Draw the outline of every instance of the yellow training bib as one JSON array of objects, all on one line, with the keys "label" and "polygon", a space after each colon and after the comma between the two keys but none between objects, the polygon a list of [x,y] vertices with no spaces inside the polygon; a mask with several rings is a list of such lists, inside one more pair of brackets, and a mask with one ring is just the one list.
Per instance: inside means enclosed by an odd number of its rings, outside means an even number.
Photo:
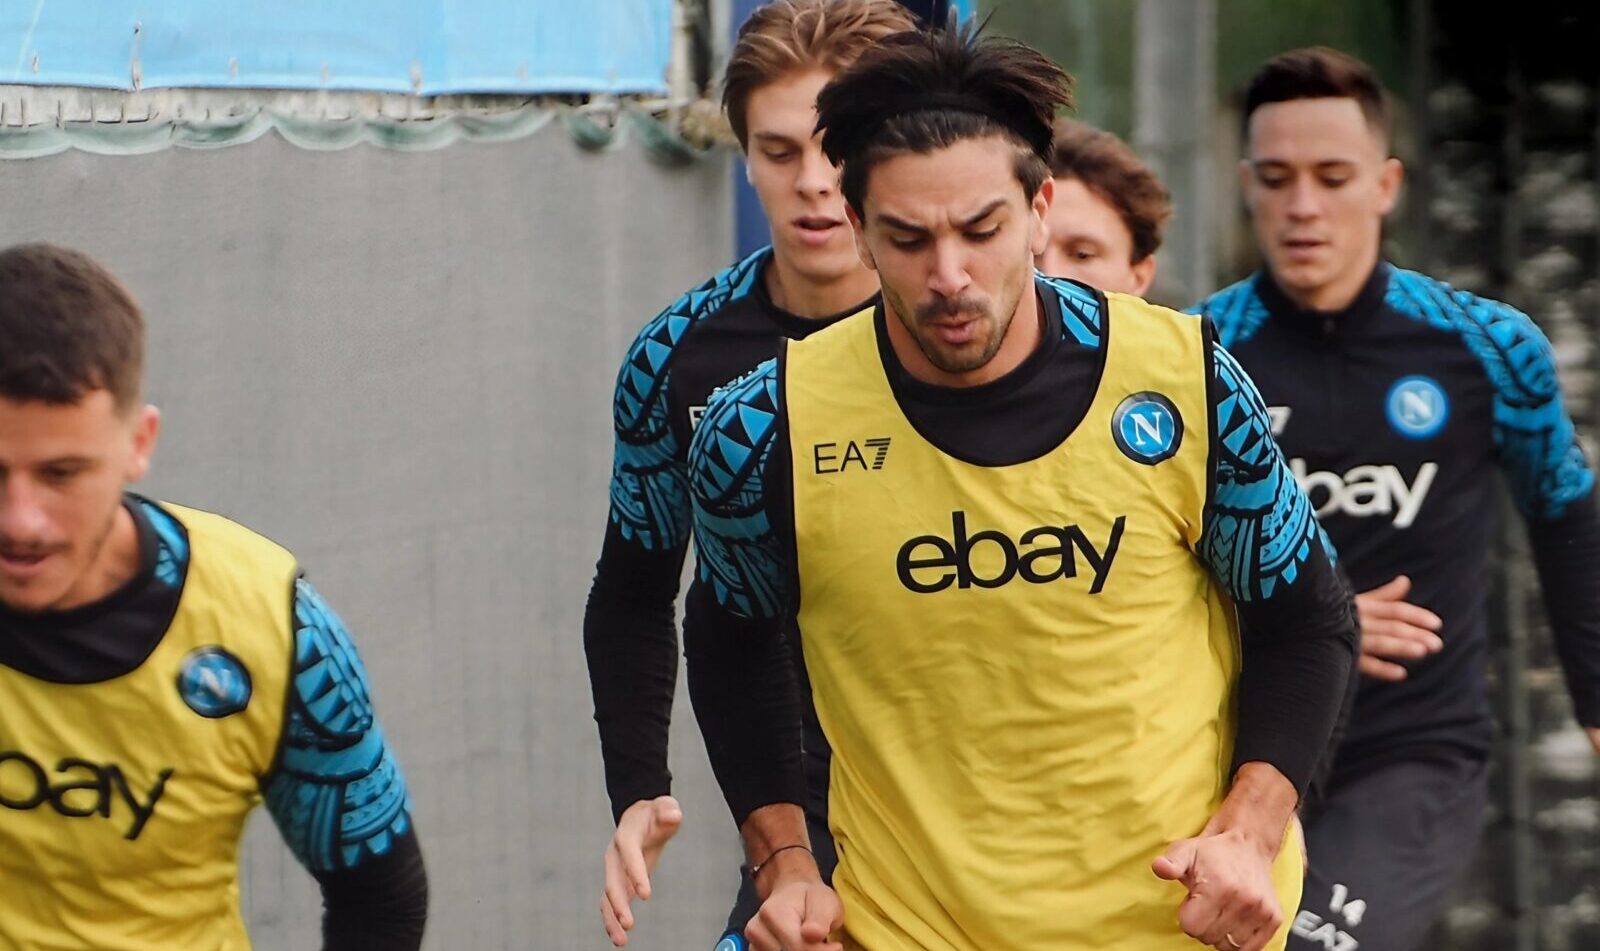
[{"label": "yellow training bib", "polygon": [[237,899],[238,848],[246,815],[260,800],[259,782],[271,769],[278,745],[292,660],[291,601],[297,563],[287,551],[224,518],[174,506],[163,506],[184,528],[191,554],[181,598],[167,633],[143,665],[119,678],[91,684],[53,684],[0,665],[0,947],[9,951],[81,951],[86,948],[136,951],[247,951],[249,946]]},{"label": "yellow training bib", "polygon": [[[1207,499],[1211,421],[1201,321],[1127,296],[1109,295],[1098,387],[1084,418],[1056,450],[1018,465],[987,467],[960,460],[936,447],[906,420],[885,374],[872,316],[855,317],[788,347],[783,378],[793,474],[801,636],[819,717],[834,751],[829,810],[841,860],[833,881],[846,905],[846,946],[871,951],[1193,951],[1176,921],[1185,888],[1156,878],[1149,865],[1172,841],[1198,834],[1222,800],[1231,753],[1239,650],[1231,606],[1195,554]],[[1286,844],[1273,871],[1287,921],[1299,902],[1299,845]],[[1282,948],[1288,925],[1268,947]]]}]

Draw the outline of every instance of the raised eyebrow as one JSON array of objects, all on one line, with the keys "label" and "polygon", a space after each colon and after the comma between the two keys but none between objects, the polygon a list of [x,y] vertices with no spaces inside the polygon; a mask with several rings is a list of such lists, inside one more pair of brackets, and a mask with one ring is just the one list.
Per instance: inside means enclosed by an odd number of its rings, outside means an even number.
[{"label": "raised eyebrow", "polygon": [[988,205],[983,208],[980,212],[968,218],[961,222],[960,227],[964,229],[969,228],[976,225],[991,215],[997,210],[1003,207],[1006,203],[1005,199],[996,199]]}]

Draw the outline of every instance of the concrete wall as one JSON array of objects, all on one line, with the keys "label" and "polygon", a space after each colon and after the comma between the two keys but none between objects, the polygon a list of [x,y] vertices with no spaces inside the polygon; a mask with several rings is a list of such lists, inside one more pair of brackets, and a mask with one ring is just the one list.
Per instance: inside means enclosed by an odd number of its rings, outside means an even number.
[{"label": "concrete wall", "polygon": [[[731,258],[727,163],[712,159],[683,170],[658,167],[637,143],[604,154],[583,153],[556,123],[521,141],[409,154],[363,147],[332,153],[301,151],[271,135],[246,147],[119,157],[69,154],[7,163],[0,243],[49,238],[98,255],[133,288],[150,317],[149,394],[165,416],[150,492],[231,515],[288,545],[349,624],[373,676],[379,713],[410,780],[434,892],[430,949],[608,948],[598,917],[600,855],[610,830],[580,639],[581,613],[605,518],[612,380],[629,339],[658,308]],[[643,914],[636,950],[710,947],[731,900],[739,851],[686,706],[677,718],[674,765],[689,821],[662,868],[657,900]],[[316,948],[319,899],[261,812],[248,835],[244,900],[258,951]]]}]

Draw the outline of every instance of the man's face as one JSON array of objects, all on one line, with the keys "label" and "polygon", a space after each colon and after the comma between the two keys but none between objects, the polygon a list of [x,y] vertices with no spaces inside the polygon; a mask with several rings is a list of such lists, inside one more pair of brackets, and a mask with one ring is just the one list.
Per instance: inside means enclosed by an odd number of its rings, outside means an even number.
[{"label": "man's face", "polygon": [[144,476],[160,422],[156,409],[147,406],[130,412],[118,408],[110,392],[97,388],[70,404],[60,405],[0,397],[0,604],[14,611],[35,612],[79,606],[104,569],[101,556],[117,515],[125,485]]},{"label": "man's face", "polygon": [[813,134],[817,119],[815,105],[817,94],[833,75],[823,70],[810,70],[786,75],[753,91],[746,104],[747,152],[748,174],[770,224],[774,249],[794,271],[808,279],[825,283],[847,275],[859,268],[839,184],[839,172],[821,151],[821,136]]},{"label": "man's face", "polygon": [[1258,108],[1250,118],[1247,156],[1240,168],[1243,190],[1260,248],[1278,284],[1302,305],[1326,310],[1347,305],[1377,261],[1383,219],[1396,202],[1402,173],[1399,161],[1386,156],[1387,144],[1369,124],[1357,101],[1350,98],[1319,98],[1267,104]]},{"label": "man's face", "polygon": [[886,303],[933,366],[947,373],[966,373],[986,365],[997,354],[1023,294],[1031,293],[1034,255],[1044,251],[1045,227],[1053,187],[1049,179],[1030,202],[1014,172],[1016,146],[998,137],[963,140],[930,154],[898,154],[873,167],[866,182],[862,220],[852,215],[863,260],[878,273]]},{"label": "man's face", "polygon": [[1059,176],[1055,181],[1055,193],[1047,219],[1049,242],[1036,264],[1047,275],[1070,278],[1105,291],[1143,296],[1155,275],[1155,256],[1150,254],[1137,263],[1133,262],[1133,236],[1123,218],[1111,204],[1077,178]]}]

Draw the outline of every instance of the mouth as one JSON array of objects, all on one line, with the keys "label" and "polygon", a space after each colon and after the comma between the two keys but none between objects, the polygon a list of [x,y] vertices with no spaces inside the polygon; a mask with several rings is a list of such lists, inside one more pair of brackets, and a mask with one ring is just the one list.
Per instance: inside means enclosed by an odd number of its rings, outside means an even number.
[{"label": "mouth", "polygon": [[1328,246],[1326,241],[1307,238],[1290,238],[1282,241],[1281,245],[1291,258],[1304,258],[1317,254]]},{"label": "mouth", "polygon": [[38,574],[55,552],[0,548],[0,574],[16,580],[24,580]]},{"label": "mouth", "polygon": [[801,242],[811,246],[826,244],[846,224],[843,220],[828,216],[812,215],[793,218],[791,224]]},{"label": "mouth", "polygon": [[936,337],[947,345],[958,346],[973,342],[979,329],[979,320],[975,318],[953,320],[948,319],[931,322],[928,325]]}]

